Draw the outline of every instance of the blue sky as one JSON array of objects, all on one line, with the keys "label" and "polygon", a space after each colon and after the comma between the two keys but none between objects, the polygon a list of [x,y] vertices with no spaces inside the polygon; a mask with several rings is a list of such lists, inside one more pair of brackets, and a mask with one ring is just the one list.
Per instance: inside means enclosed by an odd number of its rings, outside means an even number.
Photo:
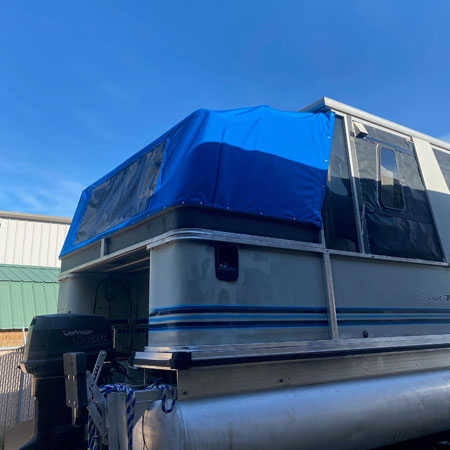
[{"label": "blue sky", "polygon": [[82,189],[106,173],[197,108],[227,109],[265,104],[284,110],[296,110],[325,95],[434,136],[450,139],[450,123],[447,110],[450,98],[450,2],[446,0],[423,1],[409,0],[357,0],[325,1],[315,0],[133,1],[29,1],[1,0],[0,5],[0,210],[72,216]]}]

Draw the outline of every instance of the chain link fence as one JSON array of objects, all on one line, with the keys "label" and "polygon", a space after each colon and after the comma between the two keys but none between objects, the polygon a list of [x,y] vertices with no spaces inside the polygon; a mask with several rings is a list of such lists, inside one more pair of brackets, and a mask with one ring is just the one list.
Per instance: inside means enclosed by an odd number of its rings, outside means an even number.
[{"label": "chain link fence", "polygon": [[31,393],[31,377],[20,370],[19,363],[23,359],[24,345],[17,347],[0,347],[0,450],[3,446],[5,432],[8,428],[25,421],[32,420],[34,415],[34,402]]}]

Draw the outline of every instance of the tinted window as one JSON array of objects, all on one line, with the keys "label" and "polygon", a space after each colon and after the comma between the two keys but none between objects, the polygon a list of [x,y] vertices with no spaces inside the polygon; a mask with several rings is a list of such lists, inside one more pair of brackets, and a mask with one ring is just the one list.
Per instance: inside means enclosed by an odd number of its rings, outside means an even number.
[{"label": "tinted window", "polygon": [[434,153],[441,169],[443,175],[446,181],[448,187],[450,190],[450,153],[434,149]]},{"label": "tinted window", "polygon": [[404,206],[404,201],[401,183],[400,182],[396,157],[394,151],[383,146],[380,150],[380,199],[383,207],[390,209],[402,210]]},{"label": "tinted window", "polygon": [[325,237],[327,247],[335,250],[358,251],[358,243],[354,210],[350,181],[349,168],[345,135],[344,121],[342,117],[336,116],[328,174],[328,178],[323,210],[324,227]]}]

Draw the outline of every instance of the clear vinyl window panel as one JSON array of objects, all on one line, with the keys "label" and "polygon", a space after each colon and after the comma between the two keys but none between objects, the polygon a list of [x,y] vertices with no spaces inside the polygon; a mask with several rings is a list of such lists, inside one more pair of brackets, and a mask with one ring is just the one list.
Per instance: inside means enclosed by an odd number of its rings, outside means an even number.
[{"label": "clear vinyl window panel", "polygon": [[78,231],[76,243],[85,241],[135,216],[146,209],[149,201],[154,193],[161,169],[166,143],[164,142],[149,151],[132,163],[115,174],[103,183],[93,189],[91,195],[89,203]]},{"label": "clear vinyl window panel", "polygon": [[380,194],[380,200],[381,204],[384,208],[403,211],[404,207],[404,199],[402,187],[400,180],[396,156],[394,151],[385,147],[381,147],[379,150]]}]

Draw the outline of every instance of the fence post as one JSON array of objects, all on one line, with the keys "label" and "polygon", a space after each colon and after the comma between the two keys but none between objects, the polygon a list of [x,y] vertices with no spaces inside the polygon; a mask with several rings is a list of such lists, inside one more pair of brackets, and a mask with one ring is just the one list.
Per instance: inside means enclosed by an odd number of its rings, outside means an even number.
[{"label": "fence post", "polygon": [[[17,424],[19,424],[21,420],[22,410],[23,398],[24,378],[25,373],[21,370],[20,378],[19,395],[19,401],[17,417]],[[22,327],[23,339],[23,348],[25,347],[26,341],[26,335],[24,327]]]}]

